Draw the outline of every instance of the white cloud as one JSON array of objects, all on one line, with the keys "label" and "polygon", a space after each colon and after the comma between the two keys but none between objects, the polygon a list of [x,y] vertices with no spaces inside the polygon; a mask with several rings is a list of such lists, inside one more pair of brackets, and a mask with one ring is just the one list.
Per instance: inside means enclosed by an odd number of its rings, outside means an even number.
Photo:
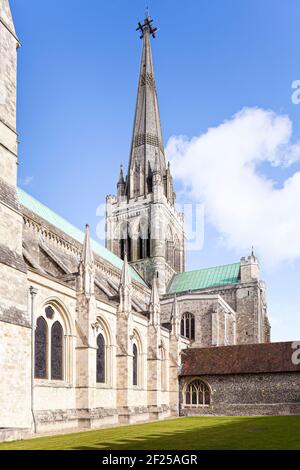
[{"label": "white cloud", "polygon": [[252,244],[263,259],[270,264],[276,264],[285,261],[292,261],[300,256],[300,172],[294,172],[290,178],[286,179],[280,189],[275,187],[275,182],[257,171],[258,166],[265,162],[278,167],[286,167],[300,160],[300,142],[291,143],[292,124],[288,116],[278,115],[272,111],[255,108],[245,108],[219,126],[208,130],[205,134],[189,139],[183,136],[174,136],[169,139],[166,149],[167,156],[171,162],[174,177],[182,182],[187,192],[197,201],[204,201],[206,216],[218,231],[228,248],[248,252]]},{"label": "white cloud", "polygon": [[23,186],[28,186],[33,182],[34,178],[33,176],[27,176],[25,177],[20,179],[20,184]]}]

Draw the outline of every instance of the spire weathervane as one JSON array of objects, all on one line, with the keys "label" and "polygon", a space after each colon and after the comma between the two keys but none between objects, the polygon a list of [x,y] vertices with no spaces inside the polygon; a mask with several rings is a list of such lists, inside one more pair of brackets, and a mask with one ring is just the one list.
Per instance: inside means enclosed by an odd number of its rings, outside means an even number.
[{"label": "spire weathervane", "polygon": [[154,39],[158,30],[158,28],[154,27],[152,23],[153,23],[153,19],[149,16],[149,10],[147,6],[146,13],[146,17],[143,25],[140,21],[138,24],[138,29],[137,27],[136,31],[141,31],[141,35],[140,38],[143,39],[146,31],[150,31],[149,32]]}]

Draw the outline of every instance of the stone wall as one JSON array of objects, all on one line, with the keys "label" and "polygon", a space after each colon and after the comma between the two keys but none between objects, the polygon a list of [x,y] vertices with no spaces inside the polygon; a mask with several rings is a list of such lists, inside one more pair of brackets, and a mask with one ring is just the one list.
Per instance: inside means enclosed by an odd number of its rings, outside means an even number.
[{"label": "stone wall", "polygon": [[[97,300],[94,320],[90,319],[91,324],[96,318],[100,329],[94,329],[94,339],[90,337],[90,345],[94,349],[94,341],[99,331],[106,337],[106,359],[107,367],[105,384],[96,384],[95,357],[82,362],[77,352],[82,348],[83,332],[78,321],[79,310],[76,301],[76,290],[46,275],[39,274],[35,271],[28,270],[28,289],[31,284],[38,290],[35,299],[34,320],[43,314],[46,305],[52,305],[56,313],[53,321],[59,320],[63,325],[65,337],[68,345],[68,350],[64,356],[64,368],[65,372],[63,381],[54,381],[43,379],[35,379],[34,384],[34,414],[39,432],[74,428],[78,427],[87,428],[98,427],[118,423],[123,411],[119,407],[117,396],[118,387],[117,382],[118,375],[124,375],[124,370],[118,370],[117,349],[117,331],[118,315],[115,305]],[[137,387],[132,386],[132,346],[129,347],[129,353],[128,386],[126,392],[127,397],[126,401],[128,422],[147,421],[150,415],[147,384],[148,368],[151,368],[151,361],[147,361],[148,337],[148,317],[133,312],[131,325],[129,334],[131,343],[133,335],[138,336],[140,347],[140,380]],[[169,386],[161,394],[158,412],[162,418],[169,414]],[[161,338],[168,354],[169,348],[169,330],[161,329]],[[88,389],[79,386],[79,374],[83,374],[87,377]],[[82,405],[88,396],[87,406]],[[169,365],[167,353],[167,370]],[[30,386],[27,391],[30,395]],[[30,369],[30,360],[28,364]]]},{"label": "stone wall", "polygon": [[[230,286],[224,286],[190,292],[177,293],[178,304],[182,315],[186,311],[194,314],[196,319],[196,340],[193,347],[203,347],[213,345],[211,338],[213,312],[216,307],[216,300],[219,295],[235,313],[235,319],[229,316],[228,333],[228,344],[233,344],[233,319],[236,323],[235,340],[236,344],[248,344],[266,342],[270,342],[270,327],[267,315],[266,293],[265,284],[261,281],[254,280]],[[163,301],[162,318],[165,323],[169,323],[172,310],[172,305],[174,296],[166,295]],[[219,331],[220,336],[218,345],[226,344],[222,328]],[[221,312],[219,316],[220,324],[223,322]],[[190,297],[190,299],[183,301],[180,299]]]},{"label": "stone wall", "polygon": [[2,81],[1,98],[3,103],[0,112],[0,118],[5,120],[10,127],[15,127],[16,117],[16,73],[17,63],[16,50],[19,43],[17,39],[13,22],[8,2],[7,0],[3,0],[1,3],[1,8],[0,15],[1,19],[0,34],[0,51],[1,63],[6,65],[5,67],[1,67],[0,74],[0,80]]},{"label": "stone wall", "polygon": [[0,321],[0,418],[0,428],[29,428],[31,423],[30,402],[31,380],[30,370],[31,358],[30,354],[31,348],[31,329],[2,321]]},{"label": "stone wall", "polygon": [[180,413],[182,416],[199,415],[271,415],[300,414],[300,372],[289,372],[287,373],[243,374],[231,375],[217,375],[197,376],[208,384],[211,390],[211,404],[208,406],[200,407],[184,406],[184,386],[191,381],[193,377],[180,378]]},{"label": "stone wall", "polygon": [[[202,347],[217,346],[235,343],[235,312],[216,294],[209,294],[191,293],[187,294],[177,295],[177,304],[180,317],[185,313],[190,313],[194,315],[195,319],[195,340],[191,342],[191,347]],[[173,306],[173,299],[171,298],[162,302],[162,322],[166,323],[170,322]]]},{"label": "stone wall", "polygon": [[17,155],[16,108],[16,78],[17,56],[16,49],[18,44],[9,7],[7,0],[1,0],[0,5],[0,151],[0,351],[0,428],[7,427],[25,428],[30,426],[30,409],[31,327],[30,315],[28,311],[28,297],[26,273],[27,269],[22,256],[22,236],[23,222],[16,195]]}]

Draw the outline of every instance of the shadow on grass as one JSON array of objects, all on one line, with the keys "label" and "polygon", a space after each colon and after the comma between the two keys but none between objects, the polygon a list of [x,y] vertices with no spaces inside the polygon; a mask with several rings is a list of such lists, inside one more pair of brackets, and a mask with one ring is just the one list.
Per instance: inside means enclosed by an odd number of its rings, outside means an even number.
[{"label": "shadow on grass", "polygon": [[121,451],[134,450],[264,450],[300,450],[300,416],[288,416],[286,417],[192,417],[121,427],[84,432],[73,434],[47,437],[9,443],[1,444],[0,450],[100,450],[104,451],[117,450]]},{"label": "shadow on grass", "polygon": [[[186,418],[188,426],[172,430],[167,430],[167,426],[160,432],[154,432],[150,434],[122,438],[122,431],[120,427],[120,436],[115,442],[100,440],[91,445],[73,446],[74,450],[181,450],[280,450],[300,450],[300,417],[294,416],[292,417],[276,417],[222,418],[204,418],[204,420],[197,418]],[[171,429],[173,422],[169,422]]]}]

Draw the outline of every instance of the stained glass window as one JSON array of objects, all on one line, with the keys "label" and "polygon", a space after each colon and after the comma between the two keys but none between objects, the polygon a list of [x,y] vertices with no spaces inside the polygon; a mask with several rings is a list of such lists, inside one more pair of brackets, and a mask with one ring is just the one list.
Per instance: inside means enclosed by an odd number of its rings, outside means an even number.
[{"label": "stained glass window", "polygon": [[104,338],[102,334],[99,334],[97,338],[97,354],[96,375],[96,379],[97,383],[105,383],[106,378],[105,375],[105,342]]},{"label": "stained glass window", "polygon": [[57,320],[53,325],[51,329],[51,380],[63,380],[63,330],[61,325]]},{"label": "stained glass window", "polygon": [[47,379],[47,341],[48,329],[47,324],[43,317],[38,317],[37,321],[35,333],[35,378],[40,379]]}]

